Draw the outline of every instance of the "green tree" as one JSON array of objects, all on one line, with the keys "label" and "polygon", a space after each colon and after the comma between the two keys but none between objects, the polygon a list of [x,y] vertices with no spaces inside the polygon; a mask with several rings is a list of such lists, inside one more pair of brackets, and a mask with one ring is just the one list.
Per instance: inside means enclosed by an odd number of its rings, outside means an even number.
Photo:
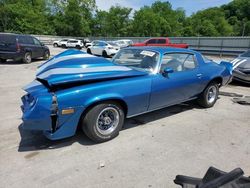
[{"label": "green tree", "polygon": [[94,11],[95,7],[95,1],[93,0],[70,0],[66,1],[56,1],[53,6],[53,9],[57,11],[54,15],[54,24],[55,30],[58,35],[73,36],[85,36],[91,34],[91,27],[90,29],[92,18],[92,11]]},{"label": "green tree", "polygon": [[113,6],[109,9],[108,13],[107,11],[103,11],[97,10],[94,20],[94,24],[93,28],[95,31],[95,35],[99,35],[102,34],[102,36],[128,36],[129,32],[130,19],[129,16],[132,10],[131,8],[127,8],[118,6]]},{"label": "green tree", "polygon": [[46,2],[43,0],[5,0],[0,2],[0,30],[4,32],[17,32],[21,33],[44,34],[53,34],[54,32],[54,27],[49,24],[48,19],[49,13],[48,15],[48,10],[46,6]]},{"label": "green tree", "polygon": [[197,36],[229,36],[233,34],[233,29],[231,25],[229,24],[225,18],[225,15],[223,11],[219,8],[211,8],[201,11],[199,11],[195,14],[191,16],[191,25],[194,29],[194,35]]}]

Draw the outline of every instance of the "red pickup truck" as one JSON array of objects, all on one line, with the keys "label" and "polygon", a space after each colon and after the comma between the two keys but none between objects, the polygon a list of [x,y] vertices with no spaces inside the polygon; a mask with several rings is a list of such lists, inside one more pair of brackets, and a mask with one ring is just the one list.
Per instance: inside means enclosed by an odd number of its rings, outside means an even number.
[{"label": "red pickup truck", "polygon": [[182,48],[188,48],[188,44],[182,43],[184,44],[179,44],[171,43],[169,38],[164,38],[160,37],[162,38],[151,38],[147,40],[142,43],[135,43],[131,46],[156,46],[167,47]]}]

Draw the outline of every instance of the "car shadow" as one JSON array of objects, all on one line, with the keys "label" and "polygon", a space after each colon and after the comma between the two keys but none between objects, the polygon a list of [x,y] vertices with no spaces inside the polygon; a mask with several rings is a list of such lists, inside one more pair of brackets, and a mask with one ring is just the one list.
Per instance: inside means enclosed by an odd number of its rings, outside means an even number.
[{"label": "car shadow", "polygon": [[237,86],[246,87],[250,87],[250,84],[238,81],[237,80],[233,80],[230,84],[230,85]]},{"label": "car shadow", "polygon": [[[33,151],[42,150],[56,149],[69,146],[76,142],[77,142],[82,145],[89,146],[98,144],[89,139],[81,130],[77,130],[76,134],[72,137],[60,140],[53,141],[49,140],[44,136],[42,132],[38,131],[31,131],[23,130],[21,125],[20,124],[18,128],[20,133],[21,138],[18,149],[19,152]],[[173,106],[158,110],[148,113],[131,118],[126,119],[122,130],[121,131],[135,127],[140,126],[142,126],[148,123],[180,113],[195,108],[200,108],[198,105],[193,102],[186,102],[188,103],[184,103]]]},{"label": "car shadow", "polygon": [[[21,60],[17,61],[13,60],[9,60],[5,62],[0,62],[0,65],[26,65],[24,64],[28,65],[29,64],[23,63]],[[35,58],[37,59],[32,59],[32,62],[30,64],[37,62],[39,62],[43,60],[42,58]]]}]

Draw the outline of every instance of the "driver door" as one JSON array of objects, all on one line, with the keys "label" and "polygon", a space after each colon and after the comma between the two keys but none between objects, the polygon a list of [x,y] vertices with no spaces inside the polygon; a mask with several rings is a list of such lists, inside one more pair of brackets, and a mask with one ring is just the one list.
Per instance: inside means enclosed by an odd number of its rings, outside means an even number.
[{"label": "driver door", "polygon": [[[201,77],[198,64],[194,55],[195,54],[177,53],[173,53],[169,54],[165,54],[163,57],[159,73],[155,75],[152,80],[152,88],[150,101],[149,110],[151,110],[180,103],[193,98],[199,93],[201,92],[202,85],[201,82]],[[164,76],[163,72],[165,68],[169,68],[173,69],[173,73],[170,73]]]},{"label": "driver door", "polygon": [[44,55],[44,49],[40,41],[37,39],[33,37],[32,36],[34,46],[33,44],[33,56],[34,58],[41,57]]}]

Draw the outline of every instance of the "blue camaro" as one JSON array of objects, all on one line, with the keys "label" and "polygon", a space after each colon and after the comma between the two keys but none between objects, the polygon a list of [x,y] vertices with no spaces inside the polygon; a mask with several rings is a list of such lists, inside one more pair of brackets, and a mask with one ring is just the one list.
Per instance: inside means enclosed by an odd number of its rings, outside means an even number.
[{"label": "blue camaro", "polygon": [[132,47],[120,50],[111,61],[100,57],[96,57],[77,50],[68,50],[54,57],[43,64],[37,69],[36,79],[23,89],[28,93],[22,97],[23,125],[23,129],[38,130],[42,130],[48,138],[54,140],[69,137],[74,135],[79,125],[88,137],[97,142],[103,142],[111,139],[117,136],[123,125],[125,117],[130,117],[187,101],[197,99],[199,104],[206,108],[212,107],[217,100],[219,87],[230,82],[232,75],[232,64],[225,62],[218,64],[206,59],[199,53],[191,50],[185,49],[150,47]]}]

